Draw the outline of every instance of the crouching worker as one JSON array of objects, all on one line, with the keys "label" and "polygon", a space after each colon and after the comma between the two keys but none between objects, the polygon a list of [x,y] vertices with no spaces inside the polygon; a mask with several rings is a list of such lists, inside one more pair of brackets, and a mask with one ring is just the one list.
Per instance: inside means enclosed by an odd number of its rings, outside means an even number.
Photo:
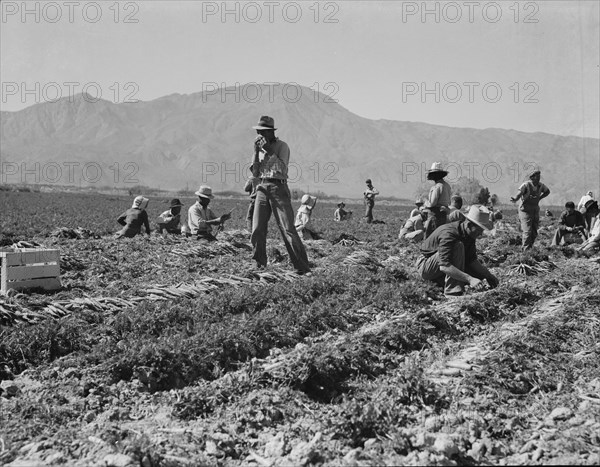
[{"label": "crouching worker", "polygon": [[180,215],[182,204],[179,199],[172,199],[170,202],[170,209],[162,213],[157,220],[157,227],[158,233],[163,234],[163,232],[180,235],[182,231],[180,224],[181,224],[181,215]]},{"label": "crouching worker", "polygon": [[423,279],[435,282],[444,286],[444,294],[447,297],[463,295],[465,284],[477,290],[482,288],[484,278],[488,283],[490,287],[495,288],[500,281],[483,265],[477,260],[476,244],[475,240],[483,235],[484,230],[491,230],[493,226],[488,208],[474,204],[470,209],[464,221],[445,224],[437,228],[423,243],[420,248],[421,256],[417,261],[417,268]]},{"label": "crouching worker", "polygon": [[398,237],[399,241],[404,239],[416,242],[419,242],[423,240],[425,232],[425,222],[428,216],[428,211],[425,209],[421,209],[415,216],[408,218],[403,227],[400,231]]},{"label": "crouching worker", "polygon": [[338,222],[348,220],[350,220],[352,216],[352,211],[348,211],[344,209],[345,207],[345,202],[341,202],[337,204],[338,209],[335,210],[334,215],[334,221]]},{"label": "crouching worker", "polygon": [[115,238],[120,238],[124,237],[131,238],[141,233],[142,226],[144,226],[147,234],[150,235],[150,229],[148,217],[146,210],[145,210],[150,200],[142,196],[137,196],[134,200],[131,208],[127,210],[118,217],[117,222],[124,227],[120,231],[115,234]]},{"label": "crouching worker", "polygon": [[593,254],[595,250],[600,249],[600,216],[597,217],[593,226],[590,232],[590,235],[587,240],[580,245],[576,250],[588,253]]},{"label": "crouching worker", "polygon": [[213,233],[212,227],[216,225],[220,226],[231,217],[231,213],[224,214],[218,218],[208,206],[211,200],[214,199],[211,188],[207,186],[200,186],[199,190],[195,193],[198,197],[197,202],[188,209],[188,223],[191,235],[196,236],[200,239],[204,239],[210,241],[215,241],[216,237]]},{"label": "crouching worker", "polygon": [[304,240],[314,240],[319,239],[319,235],[315,232],[311,222],[311,215],[317,200],[317,198],[306,194],[301,198],[301,205],[298,209],[295,222],[295,227],[300,237]]},{"label": "crouching worker", "polygon": [[575,209],[575,204],[571,200],[565,204],[565,210],[561,214],[558,227],[554,235],[551,246],[557,246],[566,243],[571,243],[573,240],[573,236],[580,238],[584,241],[586,240],[585,227],[585,220],[583,214]]}]

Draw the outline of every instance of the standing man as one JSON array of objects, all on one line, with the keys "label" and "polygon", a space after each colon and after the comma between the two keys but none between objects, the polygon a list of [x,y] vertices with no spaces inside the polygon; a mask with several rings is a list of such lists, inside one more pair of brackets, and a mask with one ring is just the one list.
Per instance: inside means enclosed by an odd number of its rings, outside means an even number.
[{"label": "standing man", "polygon": [[451,186],[443,179],[448,175],[448,171],[444,170],[440,162],[434,162],[431,167],[427,172],[427,179],[432,180],[434,184],[429,192],[428,199],[424,206],[429,210],[428,219],[425,226],[425,238],[429,237],[437,227],[446,224],[447,220],[447,214],[451,200]]},{"label": "standing man", "polygon": [[367,187],[363,193],[366,206],[366,212],[365,216],[368,223],[372,223],[373,219],[373,215],[372,213],[375,202],[375,196],[379,194],[378,190],[373,187],[371,179],[367,179],[366,182]]},{"label": "standing man", "polygon": [[523,182],[515,196],[510,198],[511,202],[516,203],[520,198],[521,202],[518,212],[522,230],[522,249],[527,250],[532,248],[538,233],[539,221],[539,214],[540,210],[539,205],[540,200],[548,196],[550,192],[546,185],[540,182],[541,174],[540,170],[534,170],[529,173],[529,181]]},{"label": "standing man", "polygon": [[258,267],[266,267],[267,262],[266,244],[268,222],[272,213],[280,230],[290,259],[297,273],[304,274],[311,272],[306,252],[303,244],[294,225],[294,215],[291,203],[291,195],[287,184],[290,149],[287,144],[275,136],[274,119],[268,116],[262,116],[257,126],[252,127],[258,134],[254,142],[254,154],[252,164],[253,175],[257,180],[257,186],[251,238],[253,249],[253,258],[257,263]]},{"label": "standing man", "polygon": [[464,221],[448,223],[437,228],[420,246],[421,256],[417,261],[417,268],[423,279],[436,282],[444,286],[444,295],[447,297],[463,295],[465,284],[477,290],[482,286],[481,280],[486,279],[490,287],[494,288],[499,284],[499,280],[477,259],[476,244],[476,239],[482,236],[484,230],[491,230],[493,226],[489,210],[485,206],[473,205],[470,209]]}]

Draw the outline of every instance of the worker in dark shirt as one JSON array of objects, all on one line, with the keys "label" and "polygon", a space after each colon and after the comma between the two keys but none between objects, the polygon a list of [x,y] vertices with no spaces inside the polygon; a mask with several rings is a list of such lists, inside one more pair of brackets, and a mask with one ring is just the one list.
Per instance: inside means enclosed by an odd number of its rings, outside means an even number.
[{"label": "worker in dark shirt", "polygon": [[574,202],[570,201],[565,204],[565,210],[561,214],[558,227],[554,235],[551,246],[557,246],[565,243],[569,243],[569,237],[573,234],[585,241],[587,237],[585,231],[585,219],[582,213],[576,210]]},{"label": "worker in dark shirt", "polygon": [[473,205],[469,211],[464,221],[453,222],[440,226],[428,237],[424,240],[420,248],[421,256],[417,261],[417,267],[423,279],[435,282],[444,286],[444,295],[447,297],[463,295],[465,284],[478,291],[483,285],[482,280],[486,280],[492,289],[498,285],[499,281],[477,258],[476,245],[475,240],[481,236],[484,230],[491,230],[493,226],[489,211],[485,206]]},{"label": "worker in dark shirt", "polygon": [[131,238],[141,233],[141,228],[145,226],[146,234],[150,235],[150,227],[146,210],[149,200],[143,196],[139,196],[134,199],[133,206],[118,217],[117,222],[124,227],[114,235],[116,238],[120,238],[124,237]]}]

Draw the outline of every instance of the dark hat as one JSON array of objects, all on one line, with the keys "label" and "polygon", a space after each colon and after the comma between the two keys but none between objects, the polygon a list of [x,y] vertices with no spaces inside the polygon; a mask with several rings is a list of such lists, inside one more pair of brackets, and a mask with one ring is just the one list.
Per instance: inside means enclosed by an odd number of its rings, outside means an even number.
[{"label": "dark hat", "polygon": [[372,183],[371,179],[367,179],[365,182],[365,183],[370,184]]},{"label": "dark hat", "polygon": [[345,203],[343,202],[341,202],[337,204],[338,208],[339,206],[340,208],[345,206]]},{"label": "dark hat", "polygon": [[268,116],[261,116],[261,117],[257,125],[252,127],[253,129],[258,130],[274,130],[278,129],[274,127],[274,119]]},{"label": "dark hat", "polygon": [[172,199],[170,202],[170,208],[176,207],[180,207],[183,206],[179,199]]},{"label": "dark hat", "polygon": [[588,211],[592,211],[596,209],[599,209],[598,202],[595,200],[588,200],[584,205],[585,210]]}]

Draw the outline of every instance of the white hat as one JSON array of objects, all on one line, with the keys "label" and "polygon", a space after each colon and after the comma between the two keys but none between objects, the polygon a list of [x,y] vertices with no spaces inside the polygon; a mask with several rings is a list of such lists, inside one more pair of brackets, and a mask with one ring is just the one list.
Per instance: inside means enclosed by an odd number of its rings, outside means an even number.
[{"label": "white hat", "polygon": [[213,194],[212,196],[212,191],[211,187],[210,187],[203,185],[195,192],[195,195],[206,198],[211,199],[215,198]]}]

